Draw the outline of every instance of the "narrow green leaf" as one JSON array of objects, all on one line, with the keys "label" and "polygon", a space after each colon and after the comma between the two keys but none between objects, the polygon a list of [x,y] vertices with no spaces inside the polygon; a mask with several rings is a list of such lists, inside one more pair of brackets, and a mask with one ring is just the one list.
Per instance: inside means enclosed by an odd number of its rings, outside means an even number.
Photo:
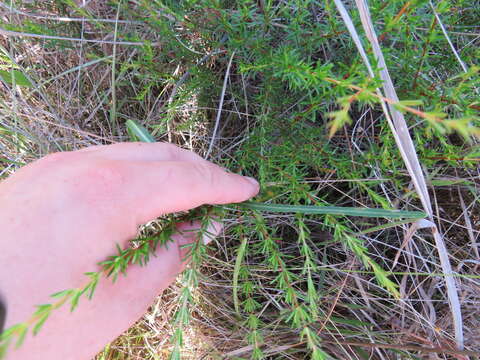
[{"label": "narrow green leaf", "polygon": [[339,306],[342,306],[351,309],[355,310],[362,309],[367,309],[367,306],[357,304],[345,303],[338,303]]},{"label": "narrow green leaf", "polygon": [[68,289],[59,292],[53,293],[55,294],[50,295],[50,297],[55,298],[60,298],[67,297],[71,295],[73,291],[72,289]]},{"label": "narrow green leaf", "polygon": [[286,205],[249,202],[245,202],[238,205],[247,208],[262,211],[281,213],[292,213],[315,214],[339,215],[346,216],[371,217],[400,218],[414,218],[414,219],[427,217],[424,212],[416,211],[386,210],[384,209],[368,208],[340,207],[332,206]]},{"label": "narrow green leaf", "polygon": [[416,99],[414,100],[401,100],[396,104],[403,106],[410,106],[408,107],[415,106],[421,106],[423,105],[423,101],[420,99]]},{"label": "narrow green leaf", "polygon": [[35,325],[32,331],[32,332],[34,336],[38,334],[38,333],[41,329],[43,325],[48,318],[50,314],[50,312],[47,312],[41,316]]},{"label": "narrow green leaf", "polygon": [[362,235],[378,231],[383,230],[394,227],[415,222],[415,221],[411,219],[406,219],[408,220],[402,220],[390,223],[384,224],[366,229],[356,234],[358,235]]},{"label": "narrow green leaf", "polygon": [[467,185],[472,185],[473,183],[467,180],[463,179],[451,179],[453,180],[445,179],[438,179],[434,180],[431,180],[431,184],[434,186],[448,186],[460,184]]},{"label": "narrow green leaf", "polygon": [[27,334],[28,330],[28,325],[23,323],[22,323],[20,328],[19,329],[17,333],[17,340],[15,344],[15,348],[19,348],[23,343]]},{"label": "narrow green leaf", "polygon": [[243,259],[246,251],[247,241],[247,237],[244,237],[238,250],[234,268],[233,279],[233,295],[234,307],[237,314],[240,315],[238,295],[238,281],[240,269],[243,262]]},{"label": "narrow green leaf", "polygon": [[0,335],[0,342],[4,342],[8,341],[14,336],[20,332],[23,327],[27,325],[24,323],[19,323],[14,325],[4,330]]},{"label": "narrow green leaf", "polygon": [[72,312],[75,310],[78,305],[79,300],[83,293],[83,291],[77,289],[72,297],[70,301],[71,305],[70,310]]},{"label": "narrow green leaf", "polygon": [[90,301],[92,298],[98,282],[98,279],[92,279],[92,280],[82,291],[82,295],[85,294]]},{"label": "narrow green leaf", "polygon": [[22,86],[29,87],[33,87],[33,85],[21,71],[17,70],[12,70],[8,71],[4,70],[0,70],[0,76],[2,80],[11,85],[14,83],[17,85]]},{"label": "narrow green leaf", "polygon": [[126,125],[127,127],[140,141],[145,142],[151,143],[155,142],[155,140],[145,127],[132,120],[127,120]]},{"label": "narrow green leaf", "polygon": [[53,305],[51,304],[43,304],[41,305],[36,305],[37,309],[34,314],[35,315],[40,315],[45,313],[49,313],[52,309]]},{"label": "narrow green leaf", "polygon": [[56,80],[70,73],[72,73],[87,67],[98,63],[108,59],[112,58],[112,54],[108,56],[104,57],[87,62],[83,63],[80,65],[71,68],[65,71],[46,80],[39,84],[39,88],[40,88],[51,82]]},{"label": "narrow green leaf", "polygon": [[343,318],[338,317],[334,316],[331,316],[330,319],[333,323],[350,325],[359,326],[373,327],[374,325],[371,323],[353,319]]}]

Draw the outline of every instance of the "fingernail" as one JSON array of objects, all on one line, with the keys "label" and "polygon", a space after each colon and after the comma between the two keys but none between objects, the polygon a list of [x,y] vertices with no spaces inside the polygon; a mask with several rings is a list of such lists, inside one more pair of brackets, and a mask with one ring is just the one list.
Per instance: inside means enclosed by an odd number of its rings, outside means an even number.
[{"label": "fingernail", "polygon": [[251,184],[258,188],[259,186],[259,184],[257,180],[253,178],[249,177],[245,177]]},{"label": "fingernail", "polygon": [[208,245],[213,239],[213,237],[211,235],[207,234],[203,236],[203,241],[204,245]]},{"label": "fingernail", "polygon": [[220,232],[222,230],[223,226],[220,222],[214,220],[212,221],[211,221],[207,228],[206,232],[203,236],[203,243],[206,245],[210,243]]}]

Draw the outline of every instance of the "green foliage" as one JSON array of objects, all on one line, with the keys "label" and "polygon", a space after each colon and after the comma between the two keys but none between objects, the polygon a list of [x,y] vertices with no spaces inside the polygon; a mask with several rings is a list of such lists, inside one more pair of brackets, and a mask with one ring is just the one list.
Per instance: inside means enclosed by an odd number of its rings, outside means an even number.
[{"label": "green foliage", "polygon": [[180,295],[178,308],[174,318],[175,330],[171,339],[173,346],[173,350],[170,355],[171,360],[180,359],[182,348],[184,344],[183,339],[183,331],[189,324],[191,312],[194,307],[193,293],[198,286],[198,283],[201,276],[200,272],[200,268],[206,253],[206,247],[202,239],[209,236],[208,230],[211,219],[208,214],[208,208],[200,208],[199,211],[201,213],[200,218],[201,224],[197,241],[188,246],[187,258],[189,259],[189,265],[182,275],[182,282],[183,288]]},{"label": "green foliage", "polygon": [[0,70],[0,78],[4,81],[9,84],[15,84],[19,86],[31,87],[33,86],[29,80],[27,78],[21,71],[17,70],[12,70],[8,71],[4,70]]}]

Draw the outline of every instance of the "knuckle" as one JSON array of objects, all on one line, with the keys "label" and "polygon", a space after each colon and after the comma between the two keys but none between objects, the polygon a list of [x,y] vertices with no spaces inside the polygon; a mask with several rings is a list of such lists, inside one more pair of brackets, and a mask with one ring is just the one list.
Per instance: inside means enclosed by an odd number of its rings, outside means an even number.
[{"label": "knuckle", "polygon": [[88,164],[81,168],[76,178],[76,182],[81,188],[82,195],[89,197],[103,198],[108,197],[118,192],[124,186],[126,174],[124,168],[120,162],[111,160],[100,160],[93,162],[88,162]]},{"label": "knuckle", "polygon": [[176,158],[177,155],[180,148],[173,144],[165,142],[160,143],[158,144],[162,147],[162,151],[168,153],[169,157],[174,158],[172,159]]},{"label": "knuckle", "polygon": [[101,184],[104,183],[113,185],[122,182],[125,174],[121,165],[119,161],[106,160],[102,160],[94,163],[91,167],[87,168],[87,170],[84,175],[91,178],[93,182]]},{"label": "knuckle", "polygon": [[201,179],[203,184],[205,184],[209,187],[215,187],[217,182],[217,177],[215,176],[215,172],[213,168],[207,163],[203,163],[199,162],[200,163],[195,163],[194,166],[195,172],[199,179]]}]

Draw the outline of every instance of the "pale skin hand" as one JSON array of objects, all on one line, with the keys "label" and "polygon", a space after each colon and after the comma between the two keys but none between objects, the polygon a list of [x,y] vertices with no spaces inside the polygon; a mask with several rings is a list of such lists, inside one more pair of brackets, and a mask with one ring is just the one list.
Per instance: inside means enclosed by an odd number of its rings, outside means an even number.
[{"label": "pale skin hand", "polygon": [[[225,204],[245,201],[258,193],[258,185],[254,180],[230,173],[190,152],[168,144],[125,143],[108,146],[91,147],[78,151],[53,154],[24,167],[0,184],[0,228],[2,232],[0,258],[0,293],[7,303],[6,328],[17,323],[26,321],[35,310],[35,305],[53,302],[49,295],[55,292],[85,285],[87,279],[83,274],[89,271],[98,271],[96,264],[116,252],[115,244],[125,247],[136,234],[139,226],[163,214],[187,210],[205,204]],[[174,242],[166,249],[161,247],[146,267],[132,265],[126,277],[120,276],[116,283],[106,280],[100,282],[92,300],[82,299],[77,309],[71,314],[67,306],[54,312],[36,337],[28,336],[21,349],[8,352],[7,359],[88,360],[142,316],[157,295],[171,283],[184,266],[181,245],[195,241],[195,232],[174,235]],[[181,224],[182,230],[198,228],[198,224]],[[221,227],[218,223],[211,231],[218,234]]]}]

